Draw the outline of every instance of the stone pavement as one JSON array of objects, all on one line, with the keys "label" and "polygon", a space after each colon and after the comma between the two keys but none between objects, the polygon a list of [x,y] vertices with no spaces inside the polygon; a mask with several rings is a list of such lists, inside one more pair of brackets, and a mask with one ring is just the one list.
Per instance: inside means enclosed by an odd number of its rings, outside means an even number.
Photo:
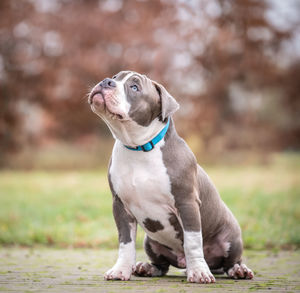
[{"label": "stone pavement", "polygon": [[[130,292],[154,293],[173,292],[244,292],[300,292],[300,251],[282,251],[278,252],[266,251],[245,251],[245,263],[255,272],[255,280],[232,280],[223,275],[216,275],[216,284],[187,284],[184,273],[176,268],[172,268],[166,277],[158,278],[142,278],[132,277],[131,281],[126,282],[118,281],[103,281],[103,273],[112,266],[117,256],[117,250],[75,249],[35,248],[14,248],[0,248],[0,292],[105,292],[109,293]],[[143,260],[147,259],[143,251],[138,251],[137,260]]]}]

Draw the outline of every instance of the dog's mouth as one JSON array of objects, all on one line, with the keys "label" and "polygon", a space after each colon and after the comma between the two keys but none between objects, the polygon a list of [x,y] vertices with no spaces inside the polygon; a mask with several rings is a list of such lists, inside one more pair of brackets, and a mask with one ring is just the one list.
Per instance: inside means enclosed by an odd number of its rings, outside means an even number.
[{"label": "dog's mouth", "polygon": [[96,91],[94,92],[89,96],[88,101],[91,106],[93,103],[94,98],[97,94],[98,95],[103,99],[103,103],[105,104],[105,100],[103,95],[101,91]]},{"label": "dog's mouth", "polygon": [[99,90],[94,92],[89,96],[88,101],[89,103],[92,107],[92,105],[97,108],[102,107],[105,113],[107,113],[112,119],[125,120],[125,118],[122,114],[112,111],[109,106],[102,91]]}]

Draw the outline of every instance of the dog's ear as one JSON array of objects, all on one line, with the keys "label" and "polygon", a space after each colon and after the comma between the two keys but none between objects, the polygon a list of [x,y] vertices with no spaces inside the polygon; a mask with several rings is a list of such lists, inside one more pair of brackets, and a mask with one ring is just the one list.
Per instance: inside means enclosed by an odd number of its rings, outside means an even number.
[{"label": "dog's ear", "polygon": [[176,101],[161,84],[158,83],[153,81],[153,83],[160,97],[161,103],[161,113],[162,121],[164,121],[179,109],[179,105]]}]

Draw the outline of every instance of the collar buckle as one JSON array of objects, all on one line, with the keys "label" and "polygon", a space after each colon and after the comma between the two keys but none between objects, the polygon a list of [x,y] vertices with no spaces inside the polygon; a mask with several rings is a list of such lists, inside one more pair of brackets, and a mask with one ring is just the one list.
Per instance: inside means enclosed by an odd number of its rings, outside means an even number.
[{"label": "collar buckle", "polygon": [[151,147],[152,148],[147,150],[145,147],[145,145],[142,145],[141,147],[143,152],[148,152],[154,149],[155,147],[155,146],[152,141],[151,141],[146,144],[150,143]]}]

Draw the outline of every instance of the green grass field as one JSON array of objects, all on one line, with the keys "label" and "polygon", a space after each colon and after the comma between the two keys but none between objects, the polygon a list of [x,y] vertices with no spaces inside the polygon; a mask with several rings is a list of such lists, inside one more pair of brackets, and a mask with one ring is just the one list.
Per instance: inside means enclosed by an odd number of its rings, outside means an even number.
[{"label": "green grass field", "polygon": [[[106,177],[106,171],[78,171],[74,172],[64,171],[55,172],[29,171],[1,171],[0,176],[0,245],[30,245],[43,244],[59,246],[117,248],[117,234],[111,210],[112,201]],[[215,183],[223,199],[236,216],[242,228],[245,247],[254,249],[271,248],[278,249],[283,247],[290,248],[300,248],[300,156],[295,156],[287,158],[281,158],[266,166],[234,167],[211,167],[205,168],[208,173]],[[142,247],[143,232],[139,228],[138,239],[138,247]]]}]

